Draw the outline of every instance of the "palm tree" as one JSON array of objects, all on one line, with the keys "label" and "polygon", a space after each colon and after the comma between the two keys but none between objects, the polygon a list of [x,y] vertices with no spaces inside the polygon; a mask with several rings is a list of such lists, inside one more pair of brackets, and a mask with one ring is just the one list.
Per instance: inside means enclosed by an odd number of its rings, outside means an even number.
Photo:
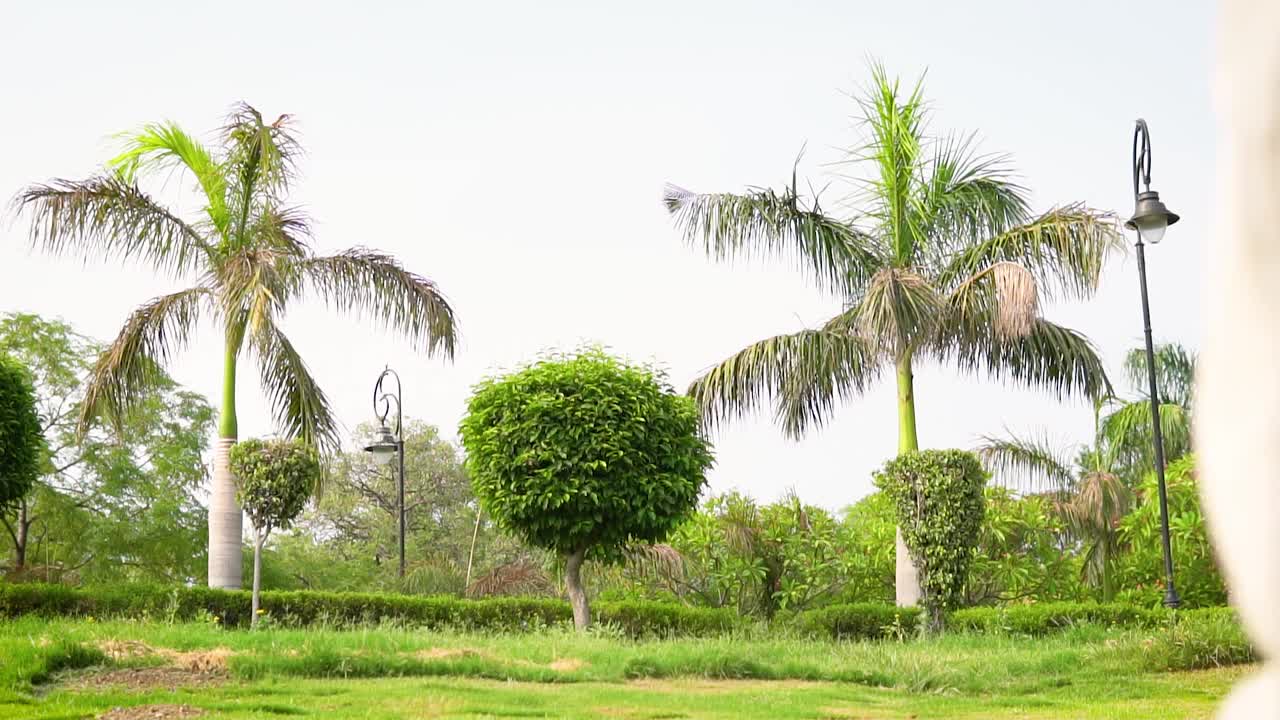
[{"label": "palm tree", "polygon": [[[859,103],[870,141],[850,158],[871,168],[871,178],[857,181],[861,211],[843,218],[825,212],[816,196],[802,204],[793,169],[791,186],[779,191],[761,188],[737,194],[696,194],[675,186],[667,187],[665,201],[689,243],[717,259],[757,255],[790,257],[825,290],[837,294],[845,309],[820,327],[760,340],[726,359],[695,380],[690,389],[711,425],[757,408],[762,399],[772,403],[776,420],[787,435],[797,437],[828,418],[838,402],[861,394],[886,365],[895,368],[898,392],[899,453],[918,450],[913,371],[919,359],[949,364],[961,370],[1092,398],[1109,387],[1102,364],[1085,336],[1044,319],[1039,312],[1042,297],[1087,298],[1096,290],[1106,256],[1122,247],[1113,216],[1074,203],[1033,216],[1025,189],[1012,181],[1006,157],[977,154],[972,136],[935,138],[926,135],[926,110],[919,81],[908,95],[877,64],[870,89]],[[912,605],[919,597],[915,571],[898,537],[898,601]]]},{"label": "palm tree", "polygon": [[[1117,465],[1131,487],[1136,487],[1142,477],[1154,467],[1154,459],[1151,412],[1145,349],[1137,348],[1129,352],[1124,361],[1124,374],[1137,395],[1137,399],[1123,403],[1103,420],[1102,431],[1110,442],[1118,448]],[[1193,388],[1197,355],[1175,342],[1156,346],[1154,354],[1158,395],[1161,400],[1159,414],[1167,464],[1191,452],[1191,421],[1193,409]]]},{"label": "palm tree", "polygon": [[977,452],[989,470],[1006,483],[1019,484],[1048,494],[1074,537],[1085,545],[1082,572],[1085,583],[1100,590],[1102,601],[1110,601],[1114,596],[1114,563],[1120,552],[1119,523],[1133,506],[1134,494],[1119,473],[1120,447],[1106,436],[1102,412],[1110,400],[1101,398],[1094,401],[1094,443],[1081,449],[1074,462],[1070,462],[1044,439],[985,437]]},{"label": "palm tree", "polygon": [[[433,282],[402,267],[391,255],[358,247],[330,256],[317,256],[311,248],[308,217],[285,203],[301,150],[286,114],[268,125],[254,108],[242,103],[233,108],[216,147],[207,147],[173,123],[151,124],[123,136],[124,150],[109,162],[104,172],[84,180],[57,180],[24,188],[13,200],[15,214],[30,214],[30,242],[50,252],[91,254],[136,261],[194,284],[186,289],[152,299],[137,308],[93,368],[83,403],[82,430],[97,417],[116,423],[157,375],[155,368],[168,364],[190,342],[199,320],[214,322],[224,337],[223,394],[209,510],[209,586],[240,588],[242,521],[227,455],[237,438],[236,385],[238,362],[243,354],[254,356],[280,432],[332,450],[338,443],[337,424],[326,397],[280,325],[288,306],[310,292],[336,310],[363,313],[402,333],[429,354],[453,355],[456,329],[453,310]],[[203,207],[195,217],[185,219],[160,204],[137,185],[141,177],[176,170],[190,174]]]}]

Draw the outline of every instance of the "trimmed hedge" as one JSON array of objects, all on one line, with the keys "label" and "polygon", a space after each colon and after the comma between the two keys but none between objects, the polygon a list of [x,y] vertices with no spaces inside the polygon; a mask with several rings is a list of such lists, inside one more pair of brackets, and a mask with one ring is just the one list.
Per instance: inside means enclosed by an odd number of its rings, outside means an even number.
[{"label": "trimmed hedge", "polygon": [[1036,636],[1045,635],[1082,624],[1146,628],[1169,623],[1170,611],[1153,609],[1118,603],[1045,603],[999,607],[976,607],[957,610],[947,616],[948,630],[993,633],[1001,632]]},{"label": "trimmed hedge", "polygon": [[917,607],[896,607],[892,605],[872,603],[853,603],[832,605],[800,613],[794,617],[793,624],[801,633],[811,637],[841,640],[863,640],[880,639],[893,636],[898,631],[914,633],[918,626],[922,610]]},{"label": "trimmed hedge", "polygon": [[[331,625],[348,626],[393,621],[430,629],[516,631],[572,622],[572,611],[567,603],[558,599],[510,597],[471,600],[445,596],[419,596],[388,594],[298,591],[263,591],[261,607],[276,621],[289,626]],[[35,583],[0,585],[0,617],[15,617],[20,615],[116,617],[184,621],[215,615],[224,626],[248,626],[250,618],[251,592],[194,587],[165,587],[138,585],[85,588]],[[738,615],[730,610],[695,608],[665,603],[629,601],[595,603],[597,621],[618,626],[629,636],[713,635],[726,633],[742,624]]]}]

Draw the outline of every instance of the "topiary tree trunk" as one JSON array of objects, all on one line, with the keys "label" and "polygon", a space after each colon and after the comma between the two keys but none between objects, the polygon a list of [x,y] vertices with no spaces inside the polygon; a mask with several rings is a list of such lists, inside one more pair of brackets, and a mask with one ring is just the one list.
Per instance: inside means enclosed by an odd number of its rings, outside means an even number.
[{"label": "topiary tree trunk", "polygon": [[577,550],[567,556],[565,569],[566,589],[569,601],[572,608],[575,628],[580,631],[588,628],[590,624],[590,612],[588,600],[585,589],[581,583],[580,570],[585,559],[586,547]]}]

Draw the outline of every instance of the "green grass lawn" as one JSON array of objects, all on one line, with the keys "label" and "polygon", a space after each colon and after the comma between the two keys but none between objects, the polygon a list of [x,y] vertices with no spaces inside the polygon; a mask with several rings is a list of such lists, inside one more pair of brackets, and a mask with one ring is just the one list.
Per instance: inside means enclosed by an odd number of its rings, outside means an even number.
[{"label": "green grass lawn", "polygon": [[1150,634],[1085,627],[1047,638],[957,635],[904,643],[839,643],[751,636],[635,642],[601,635],[581,637],[562,630],[497,636],[418,632],[404,629],[228,631],[209,625],[25,619],[0,623],[0,718],[93,718],[123,706],[188,706],[182,713],[149,708],[106,715],[111,718],[193,717],[194,707],[206,717],[253,718],[551,717],[563,718],[1207,718],[1232,684],[1250,671],[1248,665],[1187,672],[1160,672],[1149,663]]}]

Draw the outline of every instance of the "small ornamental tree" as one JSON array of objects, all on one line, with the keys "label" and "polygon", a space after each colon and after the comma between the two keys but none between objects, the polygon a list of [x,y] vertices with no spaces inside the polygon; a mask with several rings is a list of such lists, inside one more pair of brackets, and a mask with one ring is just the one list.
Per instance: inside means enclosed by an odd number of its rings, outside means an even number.
[{"label": "small ornamental tree", "polygon": [[987,475],[975,454],[959,450],[928,450],[899,455],[875,475],[875,484],[892,499],[905,543],[918,570],[929,631],[941,630],[943,611],[956,606],[962,601],[969,568],[984,519],[984,487]]},{"label": "small ornamental tree", "polygon": [[32,379],[26,368],[16,360],[5,355],[0,355],[0,513],[27,494],[40,474],[45,452],[45,444],[36,407],[36,398]]},{"label": "small ornamental tree", "polygon": [[663,373],[648,366],[629,365],[594,348],[575,355],[553,355],[512,374],[482,380],[475,388],[460,430],[474,489],[485,511],[503,528],[530,543],[560,554],[565,562],[566,587],[577,629],[585,629],[591,623],[588,603],[579,572],[586,558],[617,563],[628,544],[658,542],[693,512],[713,460],[710,445],[700,432],[698,414],[692,399],[675,394]]},{"label": "small ornamental tree", "polygon": [[257,623],[260,596],[261,550],[272,530],[288,528],[301,512],[316,486],[321,470],[318,457],[313,447],[301,441],[251,439],[239,443],[231,449],[230,464],[237,481],[237,499],[252,522],[255,535],[252,604],[252,625]]}]

